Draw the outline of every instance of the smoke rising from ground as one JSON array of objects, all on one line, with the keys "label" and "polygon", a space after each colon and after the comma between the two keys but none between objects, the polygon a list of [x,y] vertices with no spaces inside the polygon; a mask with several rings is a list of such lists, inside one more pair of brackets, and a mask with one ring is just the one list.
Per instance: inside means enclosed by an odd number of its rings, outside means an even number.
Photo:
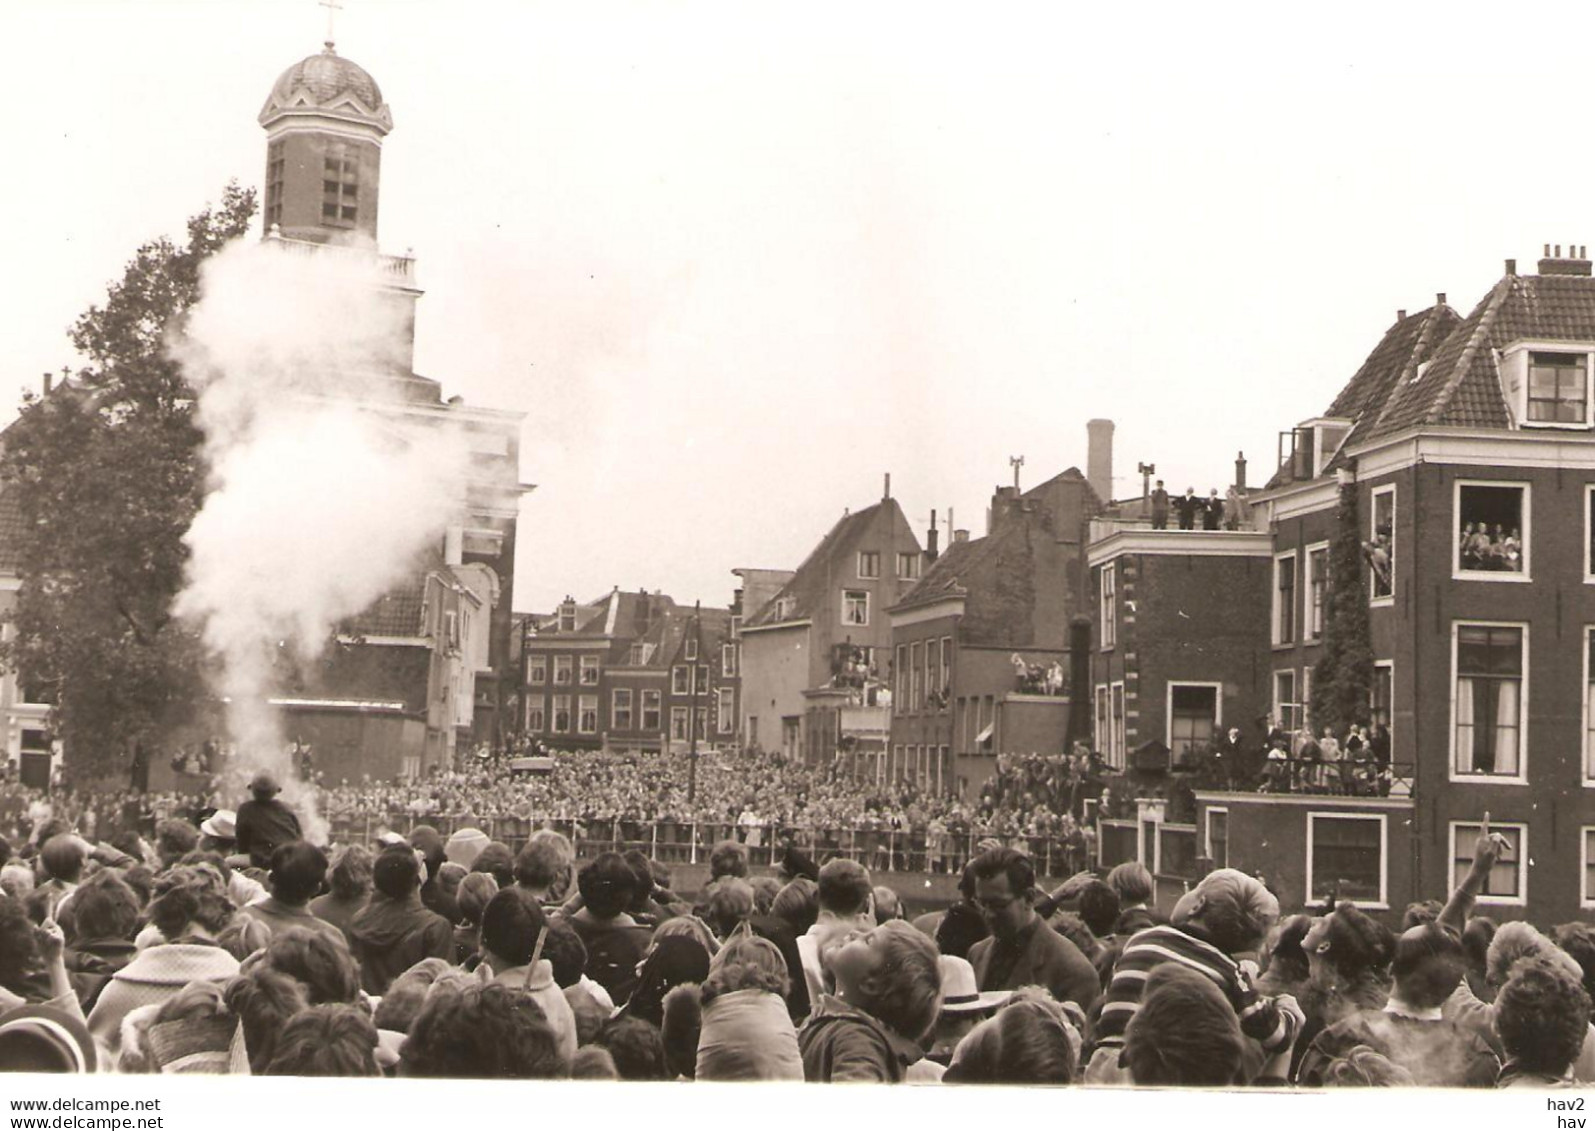
[{"label": "smoke rising from ground", "polygon": [[214,688],[227,702],[228,729],[244,770],[273,770],[312,839],[324,840],[326,827],[293,780],[280,712],[268,704],[287,669],[315,662],[339,622],[360,612],[406,577],[425,548],[438,543],[461,490],[463,463],[458,438],[380,410],[392,397],[385,378],[407,355],[404,309],[381,290],[370,258],[334,248],[308,255],[294,245],[238,242],[210,260],[204,270],[201,295],[174,350],[196,390],[210,473],[207,496],[185,539],[191,552],[186,586],[175,603],[178,614],[202,625],[204,643],[216,656]]}]

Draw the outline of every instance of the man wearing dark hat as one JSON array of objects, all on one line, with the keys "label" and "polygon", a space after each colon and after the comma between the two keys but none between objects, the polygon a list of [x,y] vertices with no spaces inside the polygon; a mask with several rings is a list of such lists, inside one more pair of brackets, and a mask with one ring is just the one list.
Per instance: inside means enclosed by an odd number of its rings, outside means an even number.
[{"label": "man wearing dark hat", "polygon": [[249,855],[252,866],[269,870],[273,852],[278,847],[301,839],[301,827],[298,819],[289,807],[276,798],[282,788],[269,771],[259,771],[248,785],[253,798],[238,807],[235,823],[236,845],[238,853]]}]

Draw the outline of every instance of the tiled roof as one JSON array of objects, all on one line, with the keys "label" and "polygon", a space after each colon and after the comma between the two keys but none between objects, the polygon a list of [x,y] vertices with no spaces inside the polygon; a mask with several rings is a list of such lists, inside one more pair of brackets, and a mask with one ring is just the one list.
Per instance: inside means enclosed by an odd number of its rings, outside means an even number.
[{"label": "tiled roof", "polygon": [[913,588],[907,592],[896,607],[902,608],[925,604],[947,597],[965,594],[968,590],[962,581],[989,551],[991,539],[984,537],[963,542],[954,542],[945,549]]},{"label": "tiled roof", "polygon": [[[1460,323],[1461,319],[1449,306],[1438,305],[1397,319],[1324,413],[1325,417],[1352,420],[1353,426],[1340,448],[1342,452],[1360,440],[1371,436],[1393,399],[1401,396],[1411,378]],[[1290,469],[1281,467],[1267,485],[1268,489],[1279,486],[1290,480]],[[1337,466],[1341,458],[1338,454],[1326,470]]]},{"label": "tiled roof", "polygon": [[1511,427],[1511,417],[1502,392],[1496,358],[1498,351],[1521,339],[1588,342],[1595,339],[1595,277],[1571,275],[1507,275],[1499,280],[1466,318],[1450,329],[1426,364],[1397,383],[1386,398],[1375,420],[1360,429],[1357,439],[1369,439],[1424,425],[1497,429]]},{"label": "tiled roof", "polygon": [[[746,623],[746,627],[761,627],[789,621],[808,619],[822,603],[829,590],[829,580],[847,566],[846,556],[856,537],[870,525],[882,506],[893,505],[890,500],[884,500],[856,512],[844,514],[810,554],[789,581],[763,609],[757,611]],[[782,598],[791,598],[791,607],[783,618],[776,616]]]},{"label": "tiled roof", "polygon": [[413,638],[423,635],[423,612],[428,570],[421,570],[372,604],[365,610],[342,624],[339,631],[349,635],[368,637],[402,637]]}]

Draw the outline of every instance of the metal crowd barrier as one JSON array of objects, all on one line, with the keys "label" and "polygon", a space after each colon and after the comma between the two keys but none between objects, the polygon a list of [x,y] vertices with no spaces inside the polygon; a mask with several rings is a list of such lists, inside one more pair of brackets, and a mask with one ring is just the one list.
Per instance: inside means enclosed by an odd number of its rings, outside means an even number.
[{"label": "metal crowd barrier", "polygon": [[468,815],[416,815],[394,812],[384,816],[336,817],[330,821],[333,842],[370,844],[384,830],[408,835],[415,827],[430,826],[446,838],[459,828],[474,827],[517,852],[538,829],[552,829],[570,838],[580,858],[636,849],[665,864],[706,864],[715,845],[732,839],[745,845],[754,866],[779,865],[787,839],[817,862],[839,855],[856,860],[873,871],[959,873],[982,841],[993,838],[1030,855],[1040,876],[1070,876],[1093,864],[1085,837],[1002,835],[975,830],[928,837],[924,830],[890,830],[837,827],[761,827],[744,829],[727,822],[648,822],[606,818],[485,818]]}]

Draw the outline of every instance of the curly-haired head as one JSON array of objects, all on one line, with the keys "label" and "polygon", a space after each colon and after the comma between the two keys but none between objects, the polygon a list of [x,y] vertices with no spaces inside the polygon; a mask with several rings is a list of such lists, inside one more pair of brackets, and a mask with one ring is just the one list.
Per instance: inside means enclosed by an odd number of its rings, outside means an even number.
[{"label": "curly-haired head", "polygon": [[1102,938],[1112,933],[1114,924],[1121,912],[1121,899],[1119,893],[1109,884],[1101,880],[1091,880],[1081,889],[1078,899],[1078,914],[1096,938]]},{"label": "curly-haired head", "polygon": [[1522,1071],[1562,1076],[1578,1057],[1589,1032],[1591,1002],[1579,978],[1563,963],[1540,958],[1527,958],[1515,964],[1495,1000],[1495,1029],[1510,1062]]},{"label": "curly-haired head", "polygon": [[771,914],[774,903],[782,888],[781,882],[773,876],[758,876],[749,881],[754,893],[755,913],[761,916]]},{"label": "curly-haired head", "polygon": [[1551,936],[1556,945],[1576,961],[1583,971],[1582,983],[1586,992],[1595,1000],[1595,932],[1589,925],[1575,921],[1555,927]]},{"label": "curly-haired head", "polygon": [[427,999],[400,1049],[402,1073],[410,1076],[437,1078],[558,1078],[568,1071],[560,1055],[555,1032],[533,998],[501,984],[449,980],[437,986]]},{"label": "curly-haired head", "polygon": [[257,965],[228,982],[224,988],[224,1000],[227,1007],[242,1022],[246,1048],[252,1073],[263,1074],[274,1053],[278,1037],[289,1018],[307,1008],[310,1004],[304,988],[297,979],[264,965]]},{"label": "curly-haired head", "polygon": [[725,840],[715,845],[711,851],[709,860],[710,872],[710,882],[724,877],[747,878],[749,871],[749,855],[746,846],[734,840]]},{"label": "curly-haired head", "polygon": [[731,939],[710,962],[708,977],[702,983],[702,1003],[707,1005],[721,995],[742,990],[758,990],[775,994],[785,999],[791,988],[788,966],[779,949],[769,940],[754,935],[745,935]]},{"label": "curly-haired head", "polygon": [[621,1079],[631,1081],[655,1081],[669,1079],[661,1034],[657,1025],[637,1017],[624,1015],[609,1020],[599,1032],[596,1043],[610,1052]]},{"label": "curly-haired head", "polygon": [[361,1008],[347,1004],[323,1004],[309,1007],[290,1018],[277,1040],[274,1054],[264,1070],[266,1075],[361,1077],[381,1075],[376,1061],[377,1031],[369,1015]]},{"label": "curly-haired head", "polygon": [[297,979],[305,986],[311,1004],[352,1003],[357,1000],[361,985],[358,968],[342,933],[295,927],[275,932],[264,952],[264,963]]},{"label": "curly-haired head", "polygon": [[350,902],[370,894],[372,889],[374,859],[370,851],[361,845],[349,845],[341,850],[333,859],[328,876],[328,881],[333,895],[340,901]]},{"label": "curly-haired head", "polygon": [[213,937],[219,934],[233,918],[234,907],[227,895],[223,880],[214,870],[206,866],[178,865],[157,876],[148,908],[149,918],[167,941],[175,941],[195,928]]},{"label": "curly-haired head", "polygon": [[176,861],[197,847],[200,835],[198,828],[190,822],[179,818],[167,818],[158,823],[156,829],[156,849],[163,862],[169,864]]},{"label": "curly-haired head", "polygon": [[137,929],[140,910],[138,897],[115,869],[103,869],[81,884],[73,896],[71,905],[75,932],[74,941],[113,939],[131,941]]}]

